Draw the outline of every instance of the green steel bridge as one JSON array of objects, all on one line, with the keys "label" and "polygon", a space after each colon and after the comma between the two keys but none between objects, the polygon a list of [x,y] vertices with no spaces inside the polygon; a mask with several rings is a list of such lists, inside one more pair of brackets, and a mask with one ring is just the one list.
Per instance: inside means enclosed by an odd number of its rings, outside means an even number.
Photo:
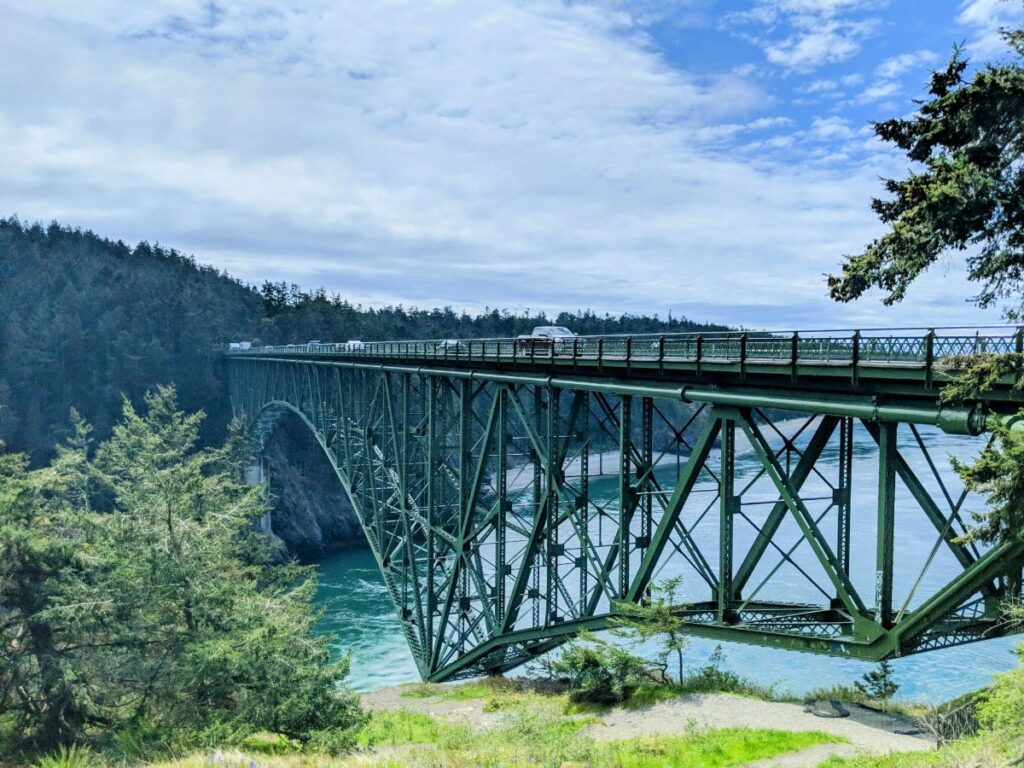
[{"label": "green steel bridge", "polygon": [[261,446],[283,418],[300,418],[323,448],[365,532],[424,680],[443,680],[509,670],[580,632],[611,626],[621,601],[642,601],[663,575],[682,575],[687,591],[682,611],[693,635],[874,661],[1006,634],[1000,604],[1020,592],[1024,544],[1016,539],[988,547],[960,540],[981,500],[964,492],[937,443],[981,449],[994,419],[1012,419],[1023,403],[1009,374],[977,402],[948,404],[940,396],[968,355],[1022,351],[1022,330],[1017,328],[852,332],[753,333],[589,337],[533,343],[512,339],[358,342],[231,349],[227,356],[232,404]]}]

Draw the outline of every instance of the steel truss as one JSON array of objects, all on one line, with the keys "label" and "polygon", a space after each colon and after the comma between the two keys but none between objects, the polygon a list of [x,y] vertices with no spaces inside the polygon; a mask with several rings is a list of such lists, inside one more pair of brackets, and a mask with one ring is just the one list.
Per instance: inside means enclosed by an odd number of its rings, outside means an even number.
[{"label": "steel truss", "polygon": [[[382,573],[423,679],[444,680],[510,670],[579,632],[609,626],[619,601],[641,601],[661,575],[682,573],[688,590],[685,613],[693,635],[870,660],[961,644],[1004,633],[1000,603],[1019,592],[1024,544],[1007,542],[985,550],[958,540],[965,531],[965,493],[952,490],[927,446],[928,433],[912,423],[855,419],[842,410],[800,413],[716,403],[691,404],[615,380],[595,380],[579,387],[558,387],[535,376],[454,376],[452,371],[294,359],[239,357],[228,360],[232,403],[261,441],[288,412],[311,428],[347,493]],[[877,444],[868,483],[877,483],[873,509],[853,508],[852,484],[858,445]],[[935,543],[925,561],[911,565],[897,533],[905,523],[915,537],[928,530]],[[854,517],[873,521],[874,543],[851,540]],[[853,561],[869,564],[869,591],[850,565]]]}]

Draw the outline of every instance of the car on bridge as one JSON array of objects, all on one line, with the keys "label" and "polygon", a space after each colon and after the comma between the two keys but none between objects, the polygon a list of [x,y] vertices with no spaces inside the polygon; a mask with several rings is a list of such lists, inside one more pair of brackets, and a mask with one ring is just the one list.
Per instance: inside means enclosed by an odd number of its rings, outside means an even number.
[{"label": "car on bridge", "polygon": [[558,353],[570,352],[575,348],[582,349],[584,345],[583,341],[579,339],[578,335],[567,328],[560,326],[537,326],[528,334],[522,334],[517,337],[517,346],[520,351],[540,351],[545,352],[552,351]]}]

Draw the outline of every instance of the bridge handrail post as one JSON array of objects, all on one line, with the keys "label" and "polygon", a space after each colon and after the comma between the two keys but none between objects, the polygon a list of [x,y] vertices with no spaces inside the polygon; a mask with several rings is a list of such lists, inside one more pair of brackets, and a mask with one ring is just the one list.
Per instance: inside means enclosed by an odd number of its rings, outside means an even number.
[{"label": "bridge handrail post", "polygon": [[743,332],[740,336],[739,341],[739,357],[740,377],[745,379],[746,369],[747,337],[747,333]]},{"label": "bridge handrail post", "polygon": [[604,336],[598,338],[598,349],[597,353],[598,371],[600,372],[603,368],[603,358]]},{"label": "bridge handrail post", "polygon": [[702,333],[697,335],[696,344],[696,358],[695,356],[696,371],[697,375],[700,375],[702,371],[702,359],[704,336]]},{"label": "bridge handrail post", "polygon": [[664,372],[665,344],[665,336],[661,335],[658,342],[659,348],[658,356],[659,368],[659,372],[663,374]]},{"label": "bridge handrail post", "polygon": [[799,347],[799,332],[793,331],[790,342],[791,346],[790,356],[791,358],[791,380],[795,383],[798,377]]},{"label": "bridge handrail post", "polygon": [[931,327],[927,332],[925,338],[925,381],[926,387],[931,387],[933,382],[934,344],[935,340],[935,330]]},{"label": "bridge handrail post", "polygon": [[1016,365],[1016,373],[1015,378],[1019,381],[1024,370],[1024,328],[1018,326],[1015,333],[1014,348],[1017,356]]},{"label": "bridge handrail post", "polygon": [[861,335],[861,331],[857,330],[853,333],[852,339],[851,362],[851,377],[852,383],[856,386],[859,382],[860,349]]},{"label": "bridge handrail post", "polygon": [[573,337],[572,350],[572,362],[574,368],[577,364],[579,337]]},{"label": "bridge handrail post", "polygon": [[626,348],[625,353],[626,369],[629,370],[630,368],[632,353],[632,336],[628,336],[626,340]]}]

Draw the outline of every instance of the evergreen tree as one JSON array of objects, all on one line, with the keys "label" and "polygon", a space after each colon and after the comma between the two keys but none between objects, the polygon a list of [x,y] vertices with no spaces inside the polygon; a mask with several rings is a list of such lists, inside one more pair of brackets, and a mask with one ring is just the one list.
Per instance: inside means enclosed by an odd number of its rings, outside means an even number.
[{"label": "evergreen tree", "polygon": [[893,678],[891,665],[888,660],[884,660],[876,668],[864,674],[861,681],[855,681],[854,686],[862,694],[873,700],[881,701],[884,707],[900,688]]},{"label": "evergreen tree", "polygon": [[[968,278],[981,286],[973,301],[983,308],[1003,301],[1006,318],[1017,323],[1024,317],[1024,110],[1024,28],[1003,32],[1012,54],[1007,60],[982,67],[968,75],[968,63],[956,48],[946,67],[932,74],[929,97],[912,117],[888,120],[874,125],[878,137],[895,145],[923,169],[903,179],[887,179],[885,186],[891,198],[874,200],[873,207],[888,230],[859,254],[847,257],[840,273],[828,279],[831,295],[838,301],[856,300],[872,287],[886,291],[885,304],[902,301],[912,281],[946,253],[967,251]],[[988,510],[975,514],[976,524],[969,536],[987,542],[1020,536],[1024,529],[1024,433],[996,425],[994,439],[973,463],[953,462],[967,489],[987,496]],[[979,398],[997,377],[1019,370],[1022,360],[1019,354],[996,355],[990,354],[949,361],[962,370],[958,383],[943,392],[947,401]]]},{"label": "evergreen tree", "polygon": [[657,638],[662,641],[662,663],[667,663],[668,658],[674,654],[677,666],[677,682],[682,683],[684,679],[683,652],[690,642],[685,633],[686,623],[681,611],[687,606],[677,600],[682,583],[682,577],[669,578],[653,587],[651,594],[640,603],[620,602],[615,606],[619,615],[616,621],[617,626],[627,634],[642,640]]},{"label": "evergreen tree", "polygon": [[142,724],[155,736],[190,734],[221,724],[237,735],[264,729],[339,750],[351,743],[351,729],[362,721],[357,701],[341,687],[348,669],[347,660],[331,662],[326,638],[317,636],[312,602],[315,586],[312,570],[294,565],[270,567],[265,543],[253,524],[266,510],[262,491],[237,482],[241,448],[236,440],[221,449],[197,448],[202,416],[180,413],[173,388],[161,388],[146,396],[142,414],[126,400],[121,421],[91,461],[88,455],[89,428],[78,422],[73,438],[51,466],[31,473],[23,456],[0,454],[0,613],[4,633],[0,723],[11,738],[38,750],[69,743],[91,731],[108,733]]},{"label": "evergreen tree", "polygon": [[48,469],[29,472],[26,456],[0,453],[0,742],[41,750],[69,743],[96,719],[90,682],[80,673],[81,639],[67,619],[69,594],[90,568],[80,541],[85,523],[71,502],[81,498],[81,455],[71,447]]}]

